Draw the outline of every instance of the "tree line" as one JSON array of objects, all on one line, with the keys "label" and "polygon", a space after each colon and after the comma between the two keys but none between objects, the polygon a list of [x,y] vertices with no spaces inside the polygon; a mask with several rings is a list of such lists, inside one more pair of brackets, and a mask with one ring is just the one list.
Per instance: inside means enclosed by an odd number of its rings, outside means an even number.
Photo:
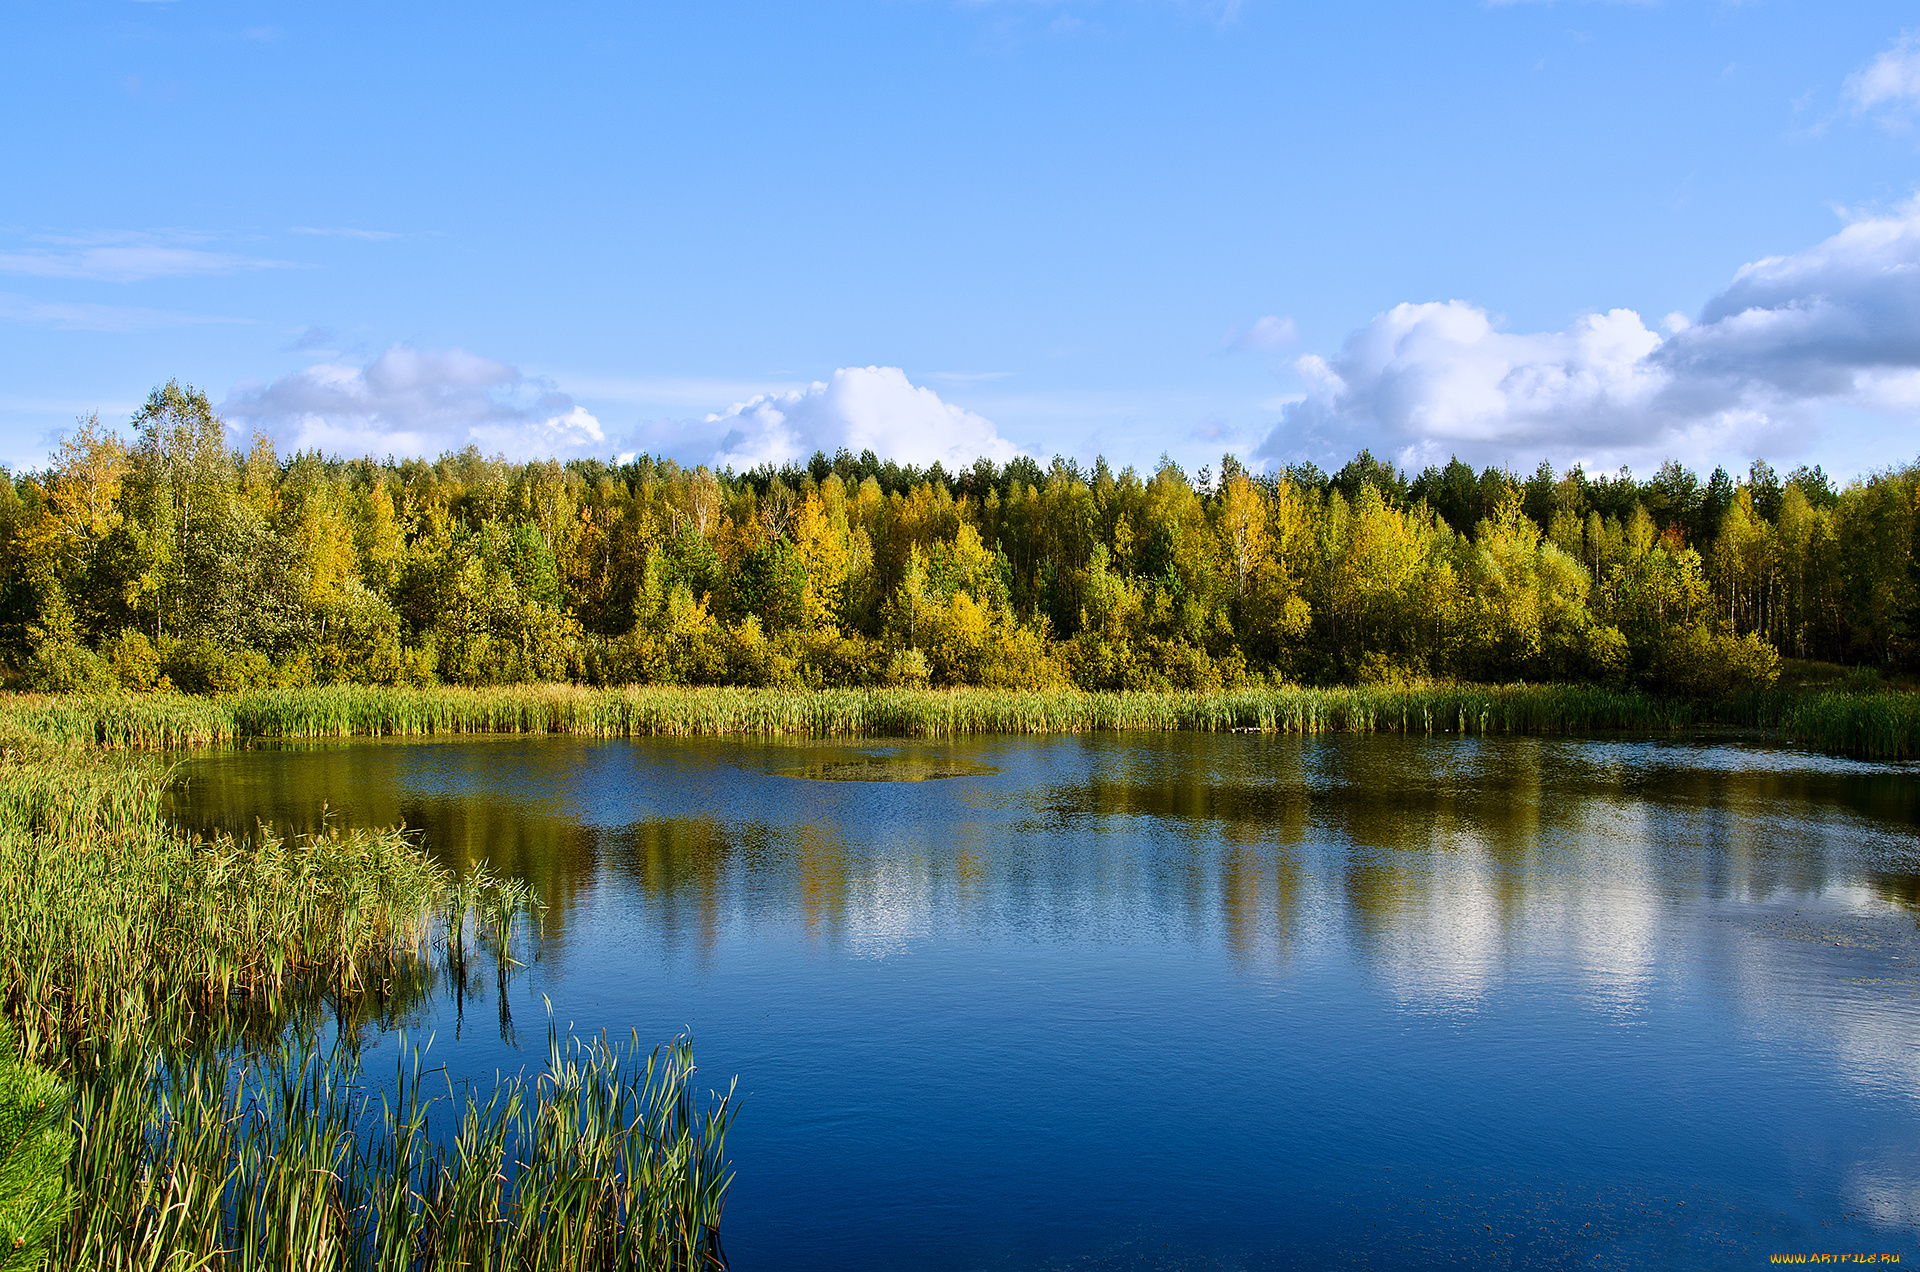
[{"label": "tree line", "polygon": [[279,455],[264,436],[237,450],[204,395],[169,382],[133,418],[130,444],[89,419],[63,438],[46,467],[0,481],[0,650],[15,681],[50,690],[211,691],[330,682],[490,684],[535,681],[821,686],[887,684],[1203,689],[1268,681],[1376,682],[1415,678],[1597,682],[1706,697],[1774,679],[1781,656],[1905,667],[1920,660],[1915,537],[1920,466],[1873,474],[1838,489],[1819,468],[1698,476],[1670,461],[1649,480],[1540,466],[1529,477],[1455,462],[1410,476],[1364,452],[1331,476],[1308,464],[1257,475],[1229,456],[1191,476],[1164,457],[1151,474],[1022,458],[948,473],[846,454],[735,475],[658,459],[510,463],[469,449],[431,461]]}]

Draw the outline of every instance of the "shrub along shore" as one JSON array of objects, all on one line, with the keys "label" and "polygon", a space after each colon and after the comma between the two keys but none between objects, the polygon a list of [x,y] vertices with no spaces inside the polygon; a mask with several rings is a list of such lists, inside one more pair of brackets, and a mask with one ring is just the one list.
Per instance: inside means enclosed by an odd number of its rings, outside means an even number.
[{"label": "shrub along shore", "polygon": [[1706,701],[1579,685],[1417,683],[1397,686],[1311,687],[1284,685],[1207,693],[988,689],[785,689],[651,687],[595,688],[564,684],[419,688],[340,685],[203,697],[177,695],[13,696],[0,702],[0,731],[66,744],[125,750],[161,750],[279,740],[507,733],[563,733],[597,736],[793,735],[823,737],[892,736],[930,738],[999,733],[1056,733],[1120,730],[1262,731],[1287,733],[1556,734],[1619,730],[1650,732],[1719,725],[1770,730],[1785,740],[1859,758],[1899,761],[1920,754],[1920,695],[1779,686]]},{"label": "shrub along shore", "polygon": [[[489,965],[503,995],[533,902],[524,887],[477,872],[457,881],[400,831],[329,832],[287,841],[264,829],[249,839],[188,840],[160,812],[168,771],[156,760],[33,736],[17,702],[0,720],[0,1268],[390,1269],[722,1268],[717,1228],[729,1181],[724,1154],[729,1098],[697,1099],[685,1041],[657,1050],[551,1037],[544,1072],[477,1092],[427,1084],[424,1057],[404,1046],[396,1081],[383,1088],[362,1072],[359,1047],[368,1029],[390,1029],[432,995],[469,993]],[[428,1135],[429,1108],[444,1101],[450,1135]]]}]

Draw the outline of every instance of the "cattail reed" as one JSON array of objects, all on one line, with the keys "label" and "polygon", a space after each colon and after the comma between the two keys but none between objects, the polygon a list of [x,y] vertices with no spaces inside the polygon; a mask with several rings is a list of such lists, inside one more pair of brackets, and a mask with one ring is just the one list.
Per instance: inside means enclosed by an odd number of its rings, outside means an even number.
[{"label": "cattail reed", "polygon": [[1277,686],[1205,693],[1083,692],[1077,690],[915,689],[906,688],[798,690],[710,687],[595,688],[564,685],[418,689],[354,686],[276,690],[206,699],[126,695],[62,699],[22,696],[0,704],[0,728],[53,741],[81,740],[112,748],[148,750],[269,740],[507,733],[564,733],[597,736],[769,735],[934,737],[997,733],[1050,733],[1101,730],[1256,730],[1303,733],[1400,731],[1436,719],[1445,731],[1551,733],[1606,729],[1665,730],[1709,720],[1693,703],[1588,686],[1526,685],[1477,686],[1435,682],[1396,686],[1329,687]]},{"label": "cattail reed", "polygon": [[[654,1051],[550,1036],[545,1071],[480,1090],[431,1091],[417,1051],[389,1087],[370,1080],[360,1060],[367,1031],[390,1032],[436,991],[435,947],[464,986],[470,958],[488,959],[504,982],[539,904],[526,885],[478,869],[456,881],[400,830],[335,830],[289,839],[263,827],[249,837],[190,840],[163,820],[160,797],[169,774],[160,762],[99,749],[172,745],[182,736],[158,699],[154,719],[38,702],[6,721],[15,733],[0,763],[0,1050],[0,1128],[23,1128],[37,1148],[0,1161],[27,1174],[0,1201],[5,1267],[160,1269],[691,1269],[724,1267],[718,1227],[731,1176],[723,1152],[732,1094],[699,1097],[685,1039]],[[451,1134],[428,1135],[428,1108],[445,1103]],[[203,710],[192,740],[218,740]]]}]

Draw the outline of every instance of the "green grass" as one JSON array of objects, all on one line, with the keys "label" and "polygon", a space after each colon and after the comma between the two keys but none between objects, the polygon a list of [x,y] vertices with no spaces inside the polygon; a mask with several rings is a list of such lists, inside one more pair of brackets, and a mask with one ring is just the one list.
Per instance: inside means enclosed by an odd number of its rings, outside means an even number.
[{"label": "green grass", "polygon": [[[0,767],[0,1012],[19,1047],[0,1049],[0,1242],[0,1257],[53,1268],[689,1268],[723,1266],[717,1232],[729,1180],[723,1149],[731,1099],[697,1100],[685,1042],[654,1052],[553,1038],[546,1072],[485,1091],[425,1095],[420,1060],[389,1089],[367,1082],[358,1059],[363,1024],[388,1026],[439,986],[463,987],[478,963],[505,979],[534,901],[525,887],[476,871],[457,881],[398,831],[334,831],[288,840],[264,830],[244,840],[189,841],[164,822],[159,805],[169,772],[158,760],[23,736],[15,719]],[[453,1137],[427,1135],[427,1109],[446,1101]]]},{"label": "green grass", "polygon": [[[718,1226],[731,1178],[723,1148],[733,1109],[731,1094],[702,1101],[685,1040],[643,1054],[638,1044],[550,1039],[548,1062],[536,1078],[507,1078],[488,1092],[431,1091],[423,1058],[411,1053],[388,1088],[368,1087],[352,1050],[281,1047],[238,1064],[226,1051],[210,1050],[160,1060],[141,1034],[109,1044],[100,1062],[77,1082],[74,1119],[78,1144],[69,1173],[83,1202],[51,1239],[56,1267],[332,1268],[408,1272],[430,1269],[690,1269],[725,1267]],[[451,1134],[430,1137],[427,1120],[435,1104],[446,1104]]]},{"label": "green grass", "polygon": [[52,1237],[61,1228],[71,1207],[65,1168],[75,1146],[67,1110],[68,1087],[49,1072],[21,1060],[8,1037],[0,1035],[0,1272],[23,1272],[40,1266]]},{"label": "green grass", "polygon": [[328,832],[291,841],[270,835],[195,843],[166,825],[158,808],[168,773],[157,764],[71,749],[0,764],[0,1011],[16,1025],[25,1056],[40,1063],[60,1055],[119,1015],[149,1016],[164,1004],[222,1005],[236,997],[267,1000],[319,988],[351,994],[422,956],[447,879],[446,873],[396,831]]},{"label": "green grass", "polygon": [[1867,693],[1823,692],[1801,695],[1782,705],[1777,723],[1781,736],[1832,753],[1879,761],[1910,760],[1920,755],[1920,695],[1908,692],[1881,692]]},{"label": "green grass", "polygon": [[[806,690],[644,687],[599,689],[567,685],[410,689],[352,686],[266,691],[208,699],[176,695],[71,697],[20,695],[0,699],[0,734],[63,746],[148,751],[277,740],[510,733],[564,733],[597,736],[763,735],[948,737],[974,734],[1083,732],[1099,730],[1255,730],[1292,733],[1559,734],[1609,730],[1664,731],[1713,724],[1776,730],[1783,738],[1830,752],[1886,761],[1920,756],[1920,696],[1853,675],[1841,681],[1754,690],[1722,702],[1700,703],[1582,685],[1466,685],[1446,683],[1325,688],[1282,686],[1202,694],[958,689]],[[45,785],[24,795],[51,801],[31,815],[56,819],[71,802]],[[124,799],[118,805],[90,804],[100,816],[124,818],[145,815]],[[0,803],[21,797],[0,784]]]},{"label": "green grass", "polygon": [[561,685],[414,689],[352,686],[266,691],[211,699],[168,695],[65,698],[19,695],[0,703],[0,729],[57,742],[150,750],[243,743],[252,740],[498,733],[568,733],[601,736],[680,736],[710,734],[939,737],[970,734],[1080,732],[1105,729],[1226,731],[1236,729],[1305,733],[1360,731],[1561,733],[1594,729],[1672,729],[1699,721],[1692,704],[1586,686],[1423,684],[1401,687],[1277,687],[1203,694],[956,689],[806,690],[647,687],[600,689]]}]

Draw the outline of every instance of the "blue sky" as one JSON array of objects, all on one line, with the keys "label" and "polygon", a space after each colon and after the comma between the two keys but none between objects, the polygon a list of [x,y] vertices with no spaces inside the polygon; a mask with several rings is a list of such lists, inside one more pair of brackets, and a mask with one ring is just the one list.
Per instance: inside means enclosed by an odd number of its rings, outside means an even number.
[{"label": "blue sky", "polygon": [[1058,453],[1150,468],[1163,451],[1193,468],[1229,450],[1268,466],[1304,457],[1335,465],[1364,444],[1416,465],[1457,452],[1477,463],[1744,464],[1755,454],[1850,474],[1920,455],[1920,46],[1916,10],[1881,3],[1183,3],[1178,0],[893,0],[797,5],[273,5],[85,0],[0,6],[10,71],[0,86],[0,461],[36,466],[78,414],[121,424],[154,385],[175,376],[204,388],[238,430],[343,452],[432,453],[470,441],[513,455],[653,452],[740,465],[849,444],[917,460]]}]

